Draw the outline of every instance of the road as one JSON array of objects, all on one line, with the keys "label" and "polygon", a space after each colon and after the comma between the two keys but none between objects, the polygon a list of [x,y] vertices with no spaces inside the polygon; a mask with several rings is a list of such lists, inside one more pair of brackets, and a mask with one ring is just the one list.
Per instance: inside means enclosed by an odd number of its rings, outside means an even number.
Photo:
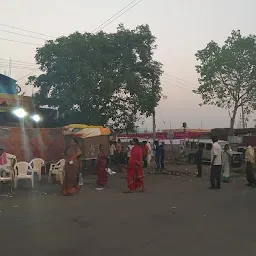
[{"label": "road", "polygon": [[145,255],[149,256],[164,255],[173,255],[177,256],[198,255],[216,256],[255,255],[256,243],[255,229],[256,197],[256,190],[245,186],[245,181],[244,177],[236,178],[229,184],[223,184],[222,190],[214,191],[208,190],[208,178],[199,179],[188,177],[180,177],[156,175],[150,175],[146,177],[146,193],[122,194],[125,181],[121,175],[110,176],[109,188],[102,191],[96,191],[94,185],[95,176],[87,177],[82,190],[78,195],[71,197],[62,197],[59,192],[59,185],[42,185],[31,192],[30,188],[22,187],[16,191],[13,197],[8,197],[5,188],[0,199],[0,243],[1,255],[16,255],[20,253],[24,255],[103,255],[108,256]]}]

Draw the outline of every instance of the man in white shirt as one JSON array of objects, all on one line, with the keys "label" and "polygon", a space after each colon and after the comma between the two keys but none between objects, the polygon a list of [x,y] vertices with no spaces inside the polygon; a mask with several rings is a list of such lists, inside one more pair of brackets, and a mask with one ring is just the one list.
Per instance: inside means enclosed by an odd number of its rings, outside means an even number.
[{"label": "man in white shirt", "polygon": [[128,146],[127,147],[127,157],[128,161],[129,161],[131,154],[132,148],[134,147],[132,143],[132,141],[130,141]]},{"label": "man in white shirt", "polygon": [[222,161],[221,157],[222,155],[222,151],[221,147],[218,142],[218,138],[219,137],[215,136],[212,138],[213,144],[211,152],[211,166],[210,181],[211,185],[210,189],[220,189],[221,187],[221,177]]},{"label": "man in white shirt", "polygon": [[110,164],[113,164],[114,160],[114,156],[116,149],[115,145],[113,141],[110,141],[110,149],[109,147],[110,154]]},{"label": "man in white shirt", "polygon": [[150,142],[147,142],[148,150],[149,148],[147,160],[148,164],[147,162],[149,168],[150,166],[150,165],[152,157],[152,150]]}]

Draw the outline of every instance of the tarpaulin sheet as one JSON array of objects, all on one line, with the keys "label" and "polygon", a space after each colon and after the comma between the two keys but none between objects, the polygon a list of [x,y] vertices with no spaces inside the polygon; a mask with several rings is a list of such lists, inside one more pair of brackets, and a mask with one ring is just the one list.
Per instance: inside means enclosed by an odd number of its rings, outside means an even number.
[{"label": "tarpaulin sheet", "polygon": [[38,157],[44,159],[48,163],[53,163],[59,161],[62,157],[64,150],[65,146],[65,142],[64,137],[62,133],[62,128],[35,128],[21,129],[17,127],[0,127],[0,147],[5,149],[4,150],[8,153],[15,155],[19,161],[30,161],[34,158]]},{"label": "tarpaulin sheet", "polygon": [[74,124],[72,125],[71,125],[63,127],[63,134],[66,135],[71,135],[76,136],[82,138],[87,138],[101,136],[106,135],[110,135],[111,133],[110,129],[109,128],[105,128],[102,126],[91,126],[80,124]]}]

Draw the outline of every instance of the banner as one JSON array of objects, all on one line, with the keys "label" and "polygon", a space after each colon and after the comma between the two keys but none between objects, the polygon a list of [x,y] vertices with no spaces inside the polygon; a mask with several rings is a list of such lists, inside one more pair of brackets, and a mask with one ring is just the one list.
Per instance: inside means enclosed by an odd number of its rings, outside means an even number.
[{"label": "banner", "polygon": [[54,163],[60,160],[64,151],[65,147],[65,142],[64,137],[62,133],[62,128],[40,128],[34,128],[22,129],[14,127],[0,127],[0,147],[4,149],[8,153],[15,155],[19,161],[26,161],[30,162],[34,158],[40,158],[44,159],[48,163]]},{"label": "banner", "polygon": [[76,136],[82,138],[87,138],[100,136],[105,135],[110,135],[111,133],[110,129],[109,128],[105,128],[102,126],[91,126],[79,124],[73,125],[75,124],[63,127],[63,131],[62,131],[64,135],[71,135]]}]

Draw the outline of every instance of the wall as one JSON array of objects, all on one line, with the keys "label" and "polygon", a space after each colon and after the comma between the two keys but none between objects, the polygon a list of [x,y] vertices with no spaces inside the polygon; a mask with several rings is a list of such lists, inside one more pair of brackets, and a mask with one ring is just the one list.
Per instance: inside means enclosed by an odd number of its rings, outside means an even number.
[{"label": "wall", "polygon": [[65,142],[64,137],[62,133],[62,128],[42,128],[38,129],[34,128],[23,129],[23,130],[17,127],[0,127],[0,147],[5,149],[6,152],[17,156],[18,161],[31,161],[33,158],[38,157],[43,158],[46,162],[51,163],[57,162],[58,160],[62,158],[62,154],[64,150],[65,146]]}]

